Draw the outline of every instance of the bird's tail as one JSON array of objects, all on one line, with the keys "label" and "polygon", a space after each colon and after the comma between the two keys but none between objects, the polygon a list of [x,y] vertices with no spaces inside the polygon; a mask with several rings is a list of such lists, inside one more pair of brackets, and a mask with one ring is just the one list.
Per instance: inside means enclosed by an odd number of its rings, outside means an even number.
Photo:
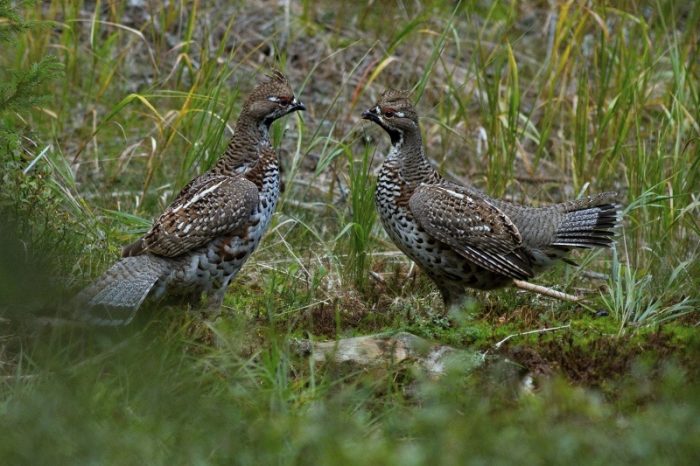
[{"label": "bird's tail", "polygon": [[167,260],[151,255],[142,255],[131,257],[125,257],[113,265],[101,276],[77,295],[73,301],[78,319],[94,325],[111,326],[125,325],[130,323],[139,308],[159,279],[166,274],[169,267]]},{"label": "bird's tail", "polygon": [[613,243],[614,231],[621,221],[620,210],[620,205],[614,202],[617,193],[603,193],[596,196],[569,202],[562,205],[566,215],[557,230],[552,245],[567,248],[581,248],[608,247]]}]

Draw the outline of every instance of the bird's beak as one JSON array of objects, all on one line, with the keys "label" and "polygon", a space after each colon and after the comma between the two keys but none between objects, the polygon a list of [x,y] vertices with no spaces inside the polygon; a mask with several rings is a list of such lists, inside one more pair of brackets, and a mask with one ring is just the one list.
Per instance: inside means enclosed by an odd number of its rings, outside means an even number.
[{"label": "bird's beak", "polygon": [[297,111],[304,111],[307,109],[305,105],[300,101],[298,99],[294,98],[290,106],[289,112]]},{"label": "bird's beak", "polygon": [[364,111],[362,114],[362,119],[369,120],[377,123],[381,123],[378,113],[378,107],[374,107]]}]

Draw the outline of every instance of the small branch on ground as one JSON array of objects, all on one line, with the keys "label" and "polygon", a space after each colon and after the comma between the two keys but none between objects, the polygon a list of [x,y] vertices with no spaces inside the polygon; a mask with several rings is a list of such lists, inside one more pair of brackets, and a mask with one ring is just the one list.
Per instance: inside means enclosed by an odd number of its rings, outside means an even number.
[{"label": "small branch on ground", "polygon": [[525,290],[530,291],[547,296],[557,299],[570,302],[579,302],[582,298],[577,296],[558,291],[550,288],[539,285],[537,285],[521,280],[513,280],[513,284],[518,288]]},{"label": "small branch on ground", "polygon": [[582,272],[581,270],[582,277],[583,276],[590,279],[606,281],[610,278],[608,274],[592,271],[587,270],[583,270]]},{"label": "small branch on ground", "polygon": [[382,276],[379,273],[372,271],[369,272],[370,278],[371,278],[375,280],[377,282],[381,284],[385,284],[386,282]]},{"label": "small branch on ground", "polygon": [[495,350],[499,349],[504,343],[512,338],[526,335],[540,333],[544,333],[563,329],[568,328],[572,325],[568,324],[556,327],[542,329],[538,329],[509,335],[492,346]]}]

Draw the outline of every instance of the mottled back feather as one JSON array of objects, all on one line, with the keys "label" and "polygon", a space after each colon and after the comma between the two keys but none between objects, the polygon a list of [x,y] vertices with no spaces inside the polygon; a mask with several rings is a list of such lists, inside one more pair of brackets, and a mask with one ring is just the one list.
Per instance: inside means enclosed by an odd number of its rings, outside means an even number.
[{"label": "mottled back feather", "polygon": [[521,249],[522,239],[518,230],[508,217],[496,207],[482,199],[476,198],[461,191],[458,186],[445,183],[444,185],[420,185],[410,198],[409,205],[414,217],[427,233],[452,247],[457,253],[487,269],[513,278],[524,279],[533,275],[528,255]]},{"label": "mottled back feather", "polygon": [[201,246],[219,236],[227,234],[241,227],[249,218],[258,201],[258,188],[254,183],[242,177],[212,176],[189,189],[186,194],[178,197],[155,222],[151,229],[144,237],[142,243],[142,253],[147,252],[168,257],[174,257]]}]

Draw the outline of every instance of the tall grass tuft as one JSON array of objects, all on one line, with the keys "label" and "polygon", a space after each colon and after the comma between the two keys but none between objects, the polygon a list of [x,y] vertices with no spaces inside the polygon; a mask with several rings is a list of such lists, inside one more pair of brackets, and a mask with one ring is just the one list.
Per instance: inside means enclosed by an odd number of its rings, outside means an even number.
[{"label": "tall grass tuft", "polygon": [[374,194],[376,183],[372,170],[372,161],[374,150],[369,146],[364,146],[359,157],[354,157],[350,148],[346,147],[345,152],[348,159],[348,169],[350,196],[350,218],[343,230],[349,236],[348,247],[348,259],[346,263],[347,272],[358,289],[364,290],[369,278],[373,228],[376,220],[376,212],[374,202]]}]

